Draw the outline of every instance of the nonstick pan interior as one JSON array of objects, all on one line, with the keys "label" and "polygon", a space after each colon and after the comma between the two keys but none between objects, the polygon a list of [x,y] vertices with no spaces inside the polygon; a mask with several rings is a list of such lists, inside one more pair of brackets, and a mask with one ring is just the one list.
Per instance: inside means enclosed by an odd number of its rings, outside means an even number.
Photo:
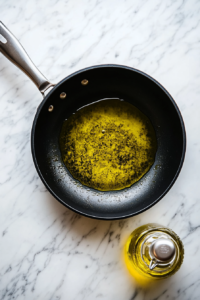
[{"label": "nonstick pan interior", "polygon": [[[32,131],[32,152],[35,165],[38,172],[47,189],[52,193],[54,197],[66,206],[81,214],[91,217],[103,219],[116,219],[123,218],[138,214],[158,202],[167,192],[171,187],[176,179],[181,169],[184,159],[186,143],[186,139],[184,126],[181,115],[174,101],[161,85],[147,75],[139,71],[127,67],[112,65],[106,65],[88,68],[71,75],[59,83],[46,97],[39,107],[34,120]],[[104,192],[98,191],[84,186],[72,177],[62,161],[58,141],[61,128],[63,121],[78,109],[85,105],[106,98],[119,98],[129,102],[141,110],[151,121],[154,127],[156,133],[158,146],[155,162],[151,169],[136,183],[129,188],[120,191]],[[64,100],[59,97],[62,91],[68,95]],[[85,86],[81,84],[82,79],[86,79],[90,82]],[[51,104],[55,108],[50,113],[48,109]]]}]

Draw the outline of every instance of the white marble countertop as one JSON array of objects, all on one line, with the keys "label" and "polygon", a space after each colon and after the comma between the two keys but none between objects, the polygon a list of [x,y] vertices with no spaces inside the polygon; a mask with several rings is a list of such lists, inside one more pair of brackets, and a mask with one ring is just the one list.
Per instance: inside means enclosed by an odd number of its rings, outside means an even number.
[{"label": "white marble countertop", "polygon": [[[30,147],[30,134],[33,118],[42,97],[33,83],[19,70],[0,54],[0,239],[0,300],[22,299],[61,300],[91,300],[95,299],[118,300],[162,300],[167,299],[194,300],[200,298],[200,217],[200,98],[200,1],[196,0],[155,1],[139,0],[70,0],[66,1],[46,0],[41,1],[8,0],[0,2],[0,18],[20,41],[36,65],[47,78],[55,83],[76,70],[92,65],[111,63],[126,65],[142,70],[158,80],[170,93],[178,104],[185,122],[187,134],[187,150],[184,166],[175,184],[168,194],[155,206],[138,216],[119,221],[100,221],[86,218],[76,214],[63,206],[52,197],[41,182],[33,165]],[[171,278],[161,281],[152,287],[144,288],[136,284],[126,269],[123,259],[122,250],[128,235],[137,227],[148,222],[156,222],[172,228],[181,238],[185,247],[185,259],[180,271]]]}]

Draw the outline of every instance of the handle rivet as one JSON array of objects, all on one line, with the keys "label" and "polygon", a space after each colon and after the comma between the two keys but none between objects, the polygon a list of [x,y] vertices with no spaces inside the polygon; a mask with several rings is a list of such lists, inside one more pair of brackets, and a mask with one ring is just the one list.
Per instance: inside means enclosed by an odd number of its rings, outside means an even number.
[{"label": "handle rivet", "polygon": [[53,104],[52,106],[51,104],[48,109],[49,112],[52,112],[54,108]]},{"label": "handle rivet", "polygon": [[61,100],[62,99],[65,99],[67,95],[65,92],[62,92],[60,95]]},{"label": "handle rivet", "polygon": [[85,86],[86,85],[90,82],[86,79],[83,79],[81,82],[81,84]]}]

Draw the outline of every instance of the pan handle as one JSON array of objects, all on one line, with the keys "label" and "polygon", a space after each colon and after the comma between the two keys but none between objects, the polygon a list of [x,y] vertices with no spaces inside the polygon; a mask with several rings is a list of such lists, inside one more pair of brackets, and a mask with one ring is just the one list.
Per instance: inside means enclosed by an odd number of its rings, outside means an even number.
[{"label": "pan handle", "polygon": [[44,97],[44,92],[50,87],[54,86],[55,85],[51,83],[44,77],[33,63],[24,49],[17,39],[15,37],[6,27],[1,21],[0,23],[0,52],[5,56],[13,63],[23,71],[35,84],[38,88],[39,90],[42,94]]}]

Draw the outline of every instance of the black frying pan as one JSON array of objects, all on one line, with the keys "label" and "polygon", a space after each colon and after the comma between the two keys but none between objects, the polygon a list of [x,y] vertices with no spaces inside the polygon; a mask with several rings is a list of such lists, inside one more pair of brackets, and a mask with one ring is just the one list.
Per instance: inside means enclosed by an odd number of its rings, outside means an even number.
[{"label": "black frying pan", "polygon": [[[0,33],[5,39],[0,49],[3,54],[26,73],[33,81],[43,95],[48,88],[54,86],[38,107],[32,127],[31,144],[33,160],[38,173],[45,186],[55,198],[67,207],[86,216],[101,219],[118,219],[132,216],[141,213],[155,204],[169,191],[179,174],[184,160],[186,145],[186,135],[183,120],[177,105],[167,91],[155,80],[143,72],[129,67],[116,65],[103,65],[90,67],[79,71],[65,78],[55,86],[50,83],[36,68],[20,44],[4,25],[0,22]],[[58,141],[59,135],[63,121],[80,107],[104,98],[121,98],[139,108],[151,121],[156,132],[158,148],[154,165],[144,177],[129,188],[120,191],[102,192],[84,186],[72,177],[62,161]],[[84,85],[86,81],[82,82],[85,78],[89,83]],[[66,93],[65,99],[62,93]]]}]

